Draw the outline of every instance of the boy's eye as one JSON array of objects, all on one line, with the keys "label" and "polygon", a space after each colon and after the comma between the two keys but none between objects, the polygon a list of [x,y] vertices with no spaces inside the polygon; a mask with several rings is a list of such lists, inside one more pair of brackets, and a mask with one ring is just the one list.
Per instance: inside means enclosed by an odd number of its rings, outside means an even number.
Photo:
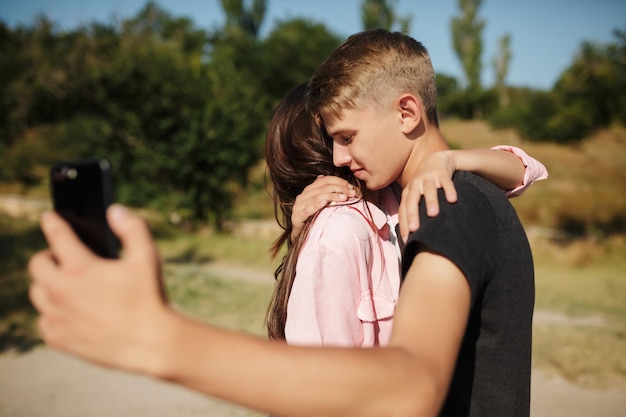
[{"label": "boy's eye", "polygon": [[342,137],[343,142],[346,144],[348,144],[352,142],[353,136],[354,135],[349,135],[351,136],[346,136]]}]

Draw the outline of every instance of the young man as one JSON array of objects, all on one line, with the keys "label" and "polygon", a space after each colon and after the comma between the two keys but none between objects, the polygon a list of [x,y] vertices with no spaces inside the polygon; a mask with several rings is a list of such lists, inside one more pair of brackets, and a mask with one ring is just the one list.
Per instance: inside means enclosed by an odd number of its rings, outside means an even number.
[{"label": "young man", "polygon": [[[464,171],[453,178],[459,201],[453,205],[442,203],[440,216],[429,218],[422,212],[420,229],[411,235],[403,254],[403,272],[406,276],[402,296],[415,286],[415,294],[427,294],[433,310],[465,326],[460,349],[449,339],[439,345],[452,350],[443,363],[456,365],[442,415],[529,415],[532,319],[534,300],[534,274],[531,253],[523,228],[510,204],[492,185]],[[376,30],[356,35],[343,44],[315,73],[310,84],[310,105],[313,112],[320,115],[328,134],[334,139],[333,155],[335,166],[347,166],[371,189],[377,189],[395,180],[404,187],[425,158],[434,152],[448,148],[437,123],[435,75],[426,50],[419,42],[397,33]],[[403,314],[400,308],[411,309],[405,305],[400,306],[394,328],[394,336],[403,330],[400,316],[414,326],[418,318]],[[423,329],[432,326],[433,314],[423,311],[424,305],[418,307],[427,322]],[[449,338],[451,329],[443,326],[437,331]],[[452,301],[455,294],[460,297],[456,306]],[[434,293],[442,296],[433,300]]]},{"label": "young man", "polygon": [[[404,260],[405,277],[399,298],[391,340],[387,347],[363,349],[297,347],[255,338],[195,322],[170,309],[162,296],[158,256],[144,221],[116,205],[109,210],[109,222],[124,246],[124,256],[118,262],[97,258],[81,244],[65,222],[52,212],[42,215],[41,225],[51,248],[32,257],[29,268],[34,279],[30,297],[41,314],[40,333],[48,344],[96,363],[170,380],[213,396],[281,416],[425,416],[448,415],[483,416],[529,416],[530,340],[533,300],[533,269],[529,247],[518,219],[502,192],[487,182],[463,172],[453,178],[460,202],[451,205],[440,195],[440,216],[428,219],[421,208],[419,230],[408,239]],[[373,190],[397,181],[402,186],[430,153],[447,148],[436,119],[434,72],[424,48],[410,37],[378,30],[358,34],[348,39],[313,76],[311,84],[311,105],[333,137],[335,165],[346,165]]]}]

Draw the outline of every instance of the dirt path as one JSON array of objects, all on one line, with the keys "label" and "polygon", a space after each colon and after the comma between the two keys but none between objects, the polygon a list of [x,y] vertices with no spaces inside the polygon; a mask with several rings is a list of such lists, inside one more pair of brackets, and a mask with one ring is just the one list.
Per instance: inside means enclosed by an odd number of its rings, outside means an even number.
[{"label": "dirt path", "polygon": [[[139,417],[192,417],[196,416],[223,417],[258,417],[262,415],[223,403],[177,386],[143,377],[97,367],[49,349],[42,347],[25,354],[5,354],[0,356],[0,416],[5,417],[88,417],[128,416]],[[535,368],[533,375],[531,417],[622,417],[626,409],[626,393],[615,391],[595,391],[574,386],[559,378],[553,378]]]},{"label": "dirt path", "polygon": [[[169,416],[184,417],[204,416],[215,417],[261,417],[265,415],[227,404],[174,385],[144,377],[97,367],[42,346],[25,354],[11,353],[0,355],[0,417],[106,417],[110,416],[163,417]],[[626,392],[615,390],[602,391],[582,388],[538,369],[533,369],[531,417],[622,417],[626,411]],[[273,281],[272,274],[221,264],[204,264],[206,270],[227,278],[269,283]],[[569,318],[557,314],[538,311],[535,316],[537,322],[561,323]]]}]

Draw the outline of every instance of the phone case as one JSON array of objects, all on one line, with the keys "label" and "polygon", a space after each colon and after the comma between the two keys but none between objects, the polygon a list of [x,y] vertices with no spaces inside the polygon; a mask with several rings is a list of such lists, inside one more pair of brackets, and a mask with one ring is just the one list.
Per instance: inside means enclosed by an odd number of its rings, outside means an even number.
[{"label": "phone case", "polygon": [[110,259],[118,257],[119,249],[119,243],[110,228],[106,219],[106,211],[108,206],[114,202],[111,163],[105,159],[88,159],[82,160],[58,162],[51,167],[50,174],[51,191],[54,209],[68,222],[81,240],[99,256]]}]

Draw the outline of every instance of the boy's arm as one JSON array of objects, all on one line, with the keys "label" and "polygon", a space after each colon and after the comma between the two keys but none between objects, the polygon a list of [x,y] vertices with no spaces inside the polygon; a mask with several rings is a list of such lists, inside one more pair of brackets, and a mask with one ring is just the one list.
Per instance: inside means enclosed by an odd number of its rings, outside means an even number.
[{"label": "boy's arm", "polygon": [[489,149],[453,150],[434,152],[425,160],[415,178],[404,187],[398,215],[399,226],[402,238],[405,242],[409,234],[419,228],[418,204],[423,194],[425,201],[428,215],[432,217],[439,213],[438,201],[436,192],[437,188],[443,188],[448,202],[454,203],[457,197],[451,179],[454,172],[461,170],[472,172],[486,179],[505,191],[508,197],[520,195],[535,181],[547,178],[547,171],[544,165],[530,156],[520,148],[502,145]]},{"label": "boy's arm", "polygon": [[469,288],[460,271],[446,259],[428,252],[418,254],[408,272],[398,306],[395,328],[389,348],[357,349],[293,347],[214,327],[186,318],[167,306],[160,291],[160,272],[157,253],[146,226],[138,217],[115,207],[109,210],[109,222],[125,248],[120,260],[103,260],[90,253],[60,217],[50,213],[42,218],[42,229],[52,248],[34,256],[28,264],[33,280],[30,296],[41,315],[39,322],[44,340],[52,346],[101,365],[150,375],[181,384],[206,394],[276,415],[300,417],[393,415],[397,416],[436,415],[446,394],[467,319],[470,300]]},{"label": "boy's arm", "polygon": [[356,349],[297,347],[268,342],[182,319],[161,350],[172,354],[163,359],[163,366],[156,374],[152,368],[149,373],[222,399],[276,415],[299,417],[316,417],[321,415],[332,417],[385,415],[402,416],[436,416],[446,396],[468,317],[470,292],[467,282],[459,270],[448,260],[432,253],[422,252],[417,257],[404,282],[395,319],[392,338],[388,347]]}]

